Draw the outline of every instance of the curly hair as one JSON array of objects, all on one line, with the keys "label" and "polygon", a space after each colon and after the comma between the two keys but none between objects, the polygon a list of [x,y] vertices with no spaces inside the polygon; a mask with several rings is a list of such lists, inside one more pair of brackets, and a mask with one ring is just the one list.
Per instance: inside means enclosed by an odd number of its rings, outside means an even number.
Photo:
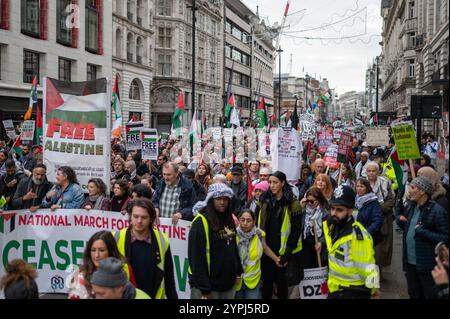
[{"label": "curly hair", "polygon": [[68,166],[62,166],[58,168],[58,171],[62,172],[67,178],[69,182],[70,183],[79,184],[78,180],[77,179],[75,171],[70,167]]},{"label": "curly hair", "polygon": [[104,183],[102,179],[98,178],[91,178],[88,182],[88,184],[91,183],[95,184],[96,188],[97,186],[98,192],[101,196],[102,195],[106,196],[106,192],[107,188],[106,184]]}]

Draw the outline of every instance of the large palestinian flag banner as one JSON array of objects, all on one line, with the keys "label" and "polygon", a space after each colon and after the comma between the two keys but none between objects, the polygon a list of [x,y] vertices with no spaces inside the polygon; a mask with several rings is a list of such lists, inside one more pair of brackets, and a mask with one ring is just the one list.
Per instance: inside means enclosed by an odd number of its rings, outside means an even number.
[{"label": "large palestinian flag banner", "polygon": [[87,185],[90,178],[100,178],[109,186],[110,170],[111,111],[110,84],[105,78],[86,82],[64,82],[49,78],[44,78],[44,97],[43,114],[44,128],[43,141],[44,149],[43,154],[44,162],[47,166],[47,176],[50,182],[55,182],[57,168],[61,166],[70,166],[75,170],[79,183],[87,193]]}]

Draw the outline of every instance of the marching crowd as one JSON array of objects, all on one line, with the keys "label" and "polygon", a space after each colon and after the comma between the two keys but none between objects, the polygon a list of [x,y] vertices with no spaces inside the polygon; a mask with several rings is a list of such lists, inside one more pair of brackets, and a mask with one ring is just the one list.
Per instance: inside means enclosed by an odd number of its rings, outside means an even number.
[{"label": "marching crowd", "polygon": [[[285,172],[272,171],[270,160],[250,161],[248,165],[231,163],[224,160],[212,166],[206,163],[184,163],[180,157],[169,158],[176,141],[170,140],[161,146],[157,161],[143,160],[139,151],[125,151],[123,144],[114,144],[111,149],[111,178],[109,188],[102,179],[92,178],[88,184],[88,194],[84,194],[72,167],[64,166],[57,170],[55,184],[47,180],[47,169],[38,156],[39,148],[24,145],[20,157],[5,147],[0,152],[0,211],[28,209],[33,213],[42,208],[57,209],[78,209],[120,212],[129,216],[131,226],[114,233],[103,231],[94,234],[87,244],[82,264],[72,276],[68,298],[73,299],[105,298],[110,299],[177,299],[171,250],[167,236],[156,228],[160,218],[171,218],[174,225],[180,220],[192,221],[188,240],[189,280],[192,299],[270,299],[275,296],[280,299],[299,298],[297,289],[306,269],[328,266],[328,280],[325,288],[329,299],[358,298],[380,298],[379,287],[383,285],[383,268],[391,265],[394,231],[403,232],[403,265],[410,298],[448,298],[448,162],[443,177],[436,172],[437,144],[431,134],[423,137],[421,159],[409,170],[406,187],[398,184],[390,156],[394,142],[392,138],[388,146],[375,148],[362,141],[355,140],[347,163],[343,164],[341,171],[327,168],[315,144],[305,152],[300,170],[300,180],[288,181]],[[6,298],[37,298],[36,271],[21,260],[15,260],[6,267],[6,275],[0,282]]]}]

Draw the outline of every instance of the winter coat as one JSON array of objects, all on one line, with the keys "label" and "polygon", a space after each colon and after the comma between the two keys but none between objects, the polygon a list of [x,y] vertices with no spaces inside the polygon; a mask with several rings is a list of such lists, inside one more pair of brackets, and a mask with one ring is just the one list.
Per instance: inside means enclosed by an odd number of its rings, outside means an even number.
[{"label": "winter coat", "polygon": [[431,199],[444,208],[444,209],[448,214],[449,208],[449,201],[447,195],[446,189],[440,184],[438,184],[437,188],[432,195]]},{"label": "winter coat", "polygon": [[42,208],[49,208],[53,205],[57,204],[62,199],[60,203],[63,209],[79,209],[84,201],[84,195],[81,186],[72,182],[62,193],[61,190],[61,186],[55,185],[56,194],[51,198],[44,197],[42,204]]},{"label": "winter coat", "polygon": [[[436,260],[435,247],[439,242],[443,242],[448,245],[449,235],[448,215],[440,205],[433,201],[430,200],[420,207],[420,213],[417,225],[420,225],[415,230],[415,240],[416,262],[417,271],[430,273],[436,265]],[[396,220],[397,224],[403,231],[403,266],[406,267],[407,257],[407,248],[406,241],[408,230],[411,225],[410,222],[413,216],[417,204],[410,201],[405,209],[405,216],[408,221],[403,223],[398,216]]]},{"label": "winter coat", "polygon": [[[183,220],[187,220],[189,221],[193,219],[193,214],[192,210],[194,205],[197,201],[197,197],[193,186],[191,182],[186,179],[185,177],[181,176],[180,179],[179,184],[181,188],[181,192],[179,198],[180,205],[178,210],[181,212]],[[164,179],[162,179],[158,185],[153,196],[153,204],[155,208],[160,208],[159,203],[166,186]]]},{"label": "winter coat", "polygon": [[383,223],[383,218],[380,204],[377,200],[373,200],[366,203],[358,210],[357,221],[363,225],[366,229],[372,236],[372,237],[381,230]]},{"label": "winter coat", "polygon": [[[111,203],[109,199],[105,197],[101,200],[100,210],[105,211],[109,211],[111,207]],[[83,209],[85,209],[87,205],[91,206],[91,209],[95,209],[94,208],[96,202],[95,201],[91,201],[88,196],[83,203],[81,207]]]},{"label": "winter coat", "polygon": [[[28,209],[33,206],[40,206],[43,200],[47,193],[52,188],[53,184],[46,179],[41,185],[37,185],[33,183],[32,176],[21,180],[17,187],[12,203],[13,209]],[[37,194],[37,198],[25,201],[21,198],[26,195],[30,190]]]},{"label": "winter coat", "polygon": [[[26,176],[21,172],[17,172],[12,176],[8,176],[5,172],[0,178],[0,197],[4,196],[5,198],[9,198],[9,200],[5,207],[5,209],[11,209],[12,207],[12,201],[15,193],[19,184],[22,179],[26,178]],[[6,185],[15,179],[17,182],[14,187],[9,187]]]},{"label": "winter coat", "polygon": [[25,156],[21,156],[19,160],[23,168],[23,169],[27,170],[31,172],[37,164],[37,161],[31,152],[29,154]]},{"label": "winter coat", "polygon": [[239,210],[240,212],[240,209],[246,206],[248,199],[248,188],[246,184],[242,181],[238,184],[235,184],[231,182],[229,185],[230,187],[233,191],[236,197],[240,200],[240,205]]}]

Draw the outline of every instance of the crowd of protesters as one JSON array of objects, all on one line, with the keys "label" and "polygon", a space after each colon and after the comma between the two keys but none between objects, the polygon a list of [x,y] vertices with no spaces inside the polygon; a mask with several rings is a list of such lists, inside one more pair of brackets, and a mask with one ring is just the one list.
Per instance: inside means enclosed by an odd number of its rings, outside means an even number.
[{"label": "crowd of protesters", "polygon": [[[340,252],[336,245],[346,246],[354,253],[363,247],[361,262],[373,263],[383,286],[382,269],[390,265],[392,261],[394,222],[403,234],[403,264],[410,298],[437,298],[448,292],[448,249],[446,260],[436,260],[435,247],[441,242],[448,245],[448,169],[441,178],[436,170],[437,147],[432,134],[423,138],[421,157],[414,166],[415,179],[410,168],[406,187],[399,187],[389,157],[394,143],[392,137],[388,146],[375,148],[355,139],[347,164],[343,163],[341,175],[328,169],[316,145],[309,145],[309,156],[304,154],[299,181],[288,181],[284,172],[272,171],[270,161],[252,161],[247,164],[234,164],[224,160],[211,166],[207,163],[185,163],[179,158],[170,158],[174,140],[161,144],[157,161],[143,160],[139,151],[126,151],[123,144],[114,144],[111,149],[111,180],[108,188],[103,180],[96,178],[89,180],[86,195],[82,190],[72,167],[64,166],[57,168],[55,183],[47,181],[47,168],[34,154],[35,147],[24,146],[20,157],[6,148],[0,151],[0,207],[2,211],[28,209],[33,212],[40,208],[59,209],[81,209],[120,212],[130,216],[130,227],[114,234],[104,231],[94,234],[87,244],[82,265],[73,276],[69,291],[69,299],[104,298],[135,299],[162,298],[177,299],[170,246],[166,235],[154,228],[161,218],[170,218],[175,225],[180,220],[191,221],[188,248],[191,299],[219,299],[298,298],[293,288],[303,279],[304,270],[330,265],[329,298],[378,298],[378,290],[368,286],[361,280],[342,285],[342,278],[353,273],[339,274],[340,253],[348,261],[348,252]],[[23,298],[37,297],[32,282],[36,274],[27,266],[16,261],[7,268],[8,277],[1,282],[6,291],[19,285],[25,294]],[[375,273],[360,271],[357,276],[370,277]],[[359,247],[352,239],[352,233],[361,241]]]}]

